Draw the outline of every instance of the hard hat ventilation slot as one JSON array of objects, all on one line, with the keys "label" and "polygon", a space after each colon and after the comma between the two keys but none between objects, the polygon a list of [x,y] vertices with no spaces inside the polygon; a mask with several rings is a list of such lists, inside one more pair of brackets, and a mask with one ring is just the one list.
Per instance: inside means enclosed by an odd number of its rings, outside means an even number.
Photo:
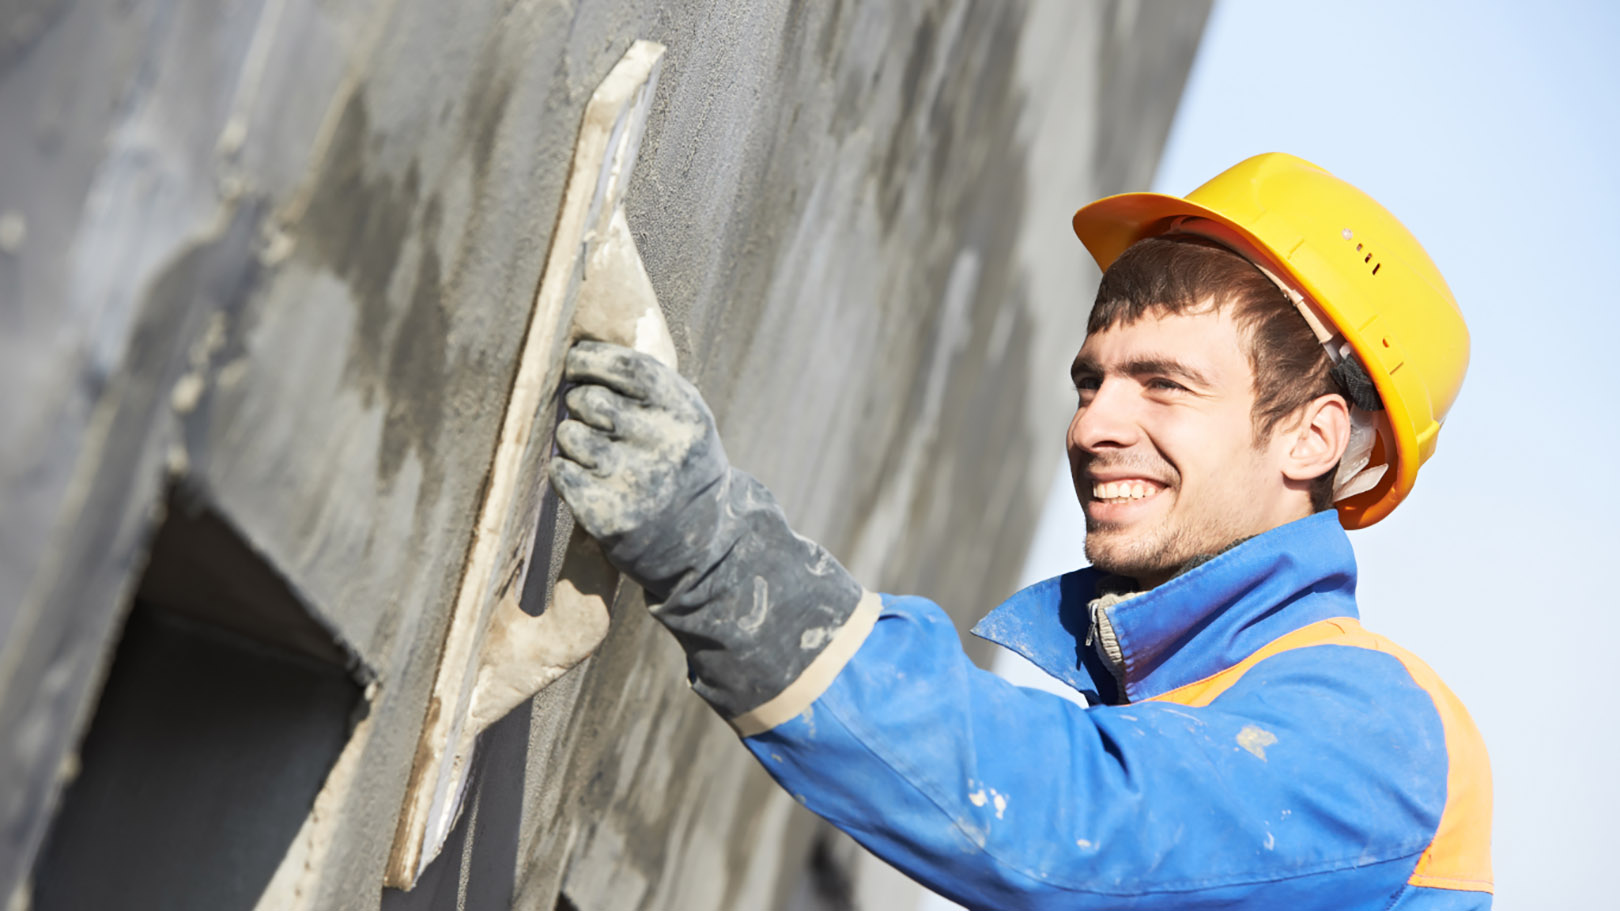
[{"label": "hard hat ventilation slot", "polygon": [[[1369,251],[1365,251],[1364,247],[1364,243],[1356,243],[1355,252],[1362,253],[1366,253],[1363,260],[1364,264],[1372,263],[1371,275],[1376,275],[1381,267],[1381,262],[1377,263],[1373,263],[1373,254]],[[1353,235],[1349,229],[1345,229],[1342,233],[1346,240],[1352,239]]]}]

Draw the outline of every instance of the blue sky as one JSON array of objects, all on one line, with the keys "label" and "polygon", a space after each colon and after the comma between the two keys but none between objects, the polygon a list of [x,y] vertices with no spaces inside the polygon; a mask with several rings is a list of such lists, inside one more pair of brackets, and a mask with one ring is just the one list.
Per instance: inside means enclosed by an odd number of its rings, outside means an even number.
[{"label": "blue sky", "polygon": [[[1212,14],[1152,190],[1182,194],[1249,154],[1285,150],[1319,164],[1378,198],[1416,234],[1447,278],[1471,328],[1472,354],[1467,381],[1411,498],[1380,525],[1351,535],[1359,557],[1362,621],[1424,657],[1465,701],[1483,732],[1492,756],[1496,798],[1494,845],[1498,910],[1606,907],[1613,889],[1601,886],[1620,809],[1620,718],[1612,675],[1620,665],[1620,595],[1607,574],[1620,540],[1608,524],[1620,509],[1613,470],[1620,441],[1610,367],[1620,356],[1620,311],[1613,276],[1620,254],[1620,3],[1404,2],[1341,4],[1224,0]],[[1029,581],[1079,566],[1083,520],[1061,467],[1024,576]]]}]

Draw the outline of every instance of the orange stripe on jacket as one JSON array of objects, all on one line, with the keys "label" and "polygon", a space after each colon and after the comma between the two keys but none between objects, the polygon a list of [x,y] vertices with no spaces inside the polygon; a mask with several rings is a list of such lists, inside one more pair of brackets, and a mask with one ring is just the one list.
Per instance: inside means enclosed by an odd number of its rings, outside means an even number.
[{"label": "orange stripe on jacket", "polygon": [[1250,668],[1269,657],[1288,650],[1319,645],[1359,647],[1387,653],[1399,660],[1418,686],[1431,696],[1442,723],[1448,760],[1446,800],[1434,839],[1420,858],[1408,883],[1418,887],[1493,892],[1489,837],[1492,808],[1492,785],[1487,753],[1480,733],[1460,701],[1424,662],[1383,637],[1366,631],[1354,618],[1335,618],[1314,623],[1275,639],[1230,669],[1149,699],[1202,708],[1235,685]]}]

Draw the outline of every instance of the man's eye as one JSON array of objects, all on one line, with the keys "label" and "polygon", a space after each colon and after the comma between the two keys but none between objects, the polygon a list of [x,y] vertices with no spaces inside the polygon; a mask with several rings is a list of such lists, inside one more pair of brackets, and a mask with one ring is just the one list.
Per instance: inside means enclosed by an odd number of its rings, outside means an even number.
[{"label": "man's eye", "polygon": [[1098,390],[1100,383],[1099,379],[1095,377],[1081,377],[1074,380],[1074,387],[1077,392],[1088,392]]},{"label": "man's eye", "polygon": [[1163,378],[1153,378],[1147,382],[1148,388],[1164,391],[1185,391],[1185,387],[1173,381]]}]

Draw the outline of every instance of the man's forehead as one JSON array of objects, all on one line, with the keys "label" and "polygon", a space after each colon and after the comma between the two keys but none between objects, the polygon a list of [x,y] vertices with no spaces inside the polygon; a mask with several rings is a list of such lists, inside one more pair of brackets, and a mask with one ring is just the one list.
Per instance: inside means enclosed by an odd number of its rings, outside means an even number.
[{"label": "man's forehead", "polygon": [[1076,357],[1073,365],[1101,371],[1120,370],[1134,364],[1157,362],[1180,363],[1214,379],[1235,374],[1248,380],[1249,369],[1236,324],[1222,311],[1204,311],[1196,313],[1146,314],[1132,321],[1113,324],[1088,334]]}]

